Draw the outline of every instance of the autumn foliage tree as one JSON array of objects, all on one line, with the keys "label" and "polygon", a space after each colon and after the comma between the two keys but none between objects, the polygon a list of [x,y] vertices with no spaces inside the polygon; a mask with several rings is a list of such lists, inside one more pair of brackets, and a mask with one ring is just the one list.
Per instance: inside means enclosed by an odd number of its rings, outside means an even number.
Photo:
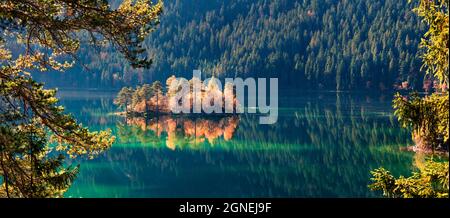
[{"label": "autumn foliage tree", "polygon": [[84,127],[71,116],[65,113],[63,107],[58,105],[56,90],[43,89],[43,85],[34,81],[32,75],[40,71],[65,71],[77,61],[77,51],[82,43],[98,46],[111,45],[121,52],[133,67],[150,67],[151,61],[146,56],[145,50],[140,44],[158,23],[158,17],[162,11],[162,3],[145,0],[125,0],[116,8],[112,8],[107,1],[100,0],[84,1],[60,0],[47,1],[37,0],[5,0],[0,2],[0,150],[0,197],[61,197],[77,173],[77,167],[65,167],[64,160],[67,153],[70,157],[85,156],[92,158],[111,146],[114,140],[109,131],[93,132]]}]

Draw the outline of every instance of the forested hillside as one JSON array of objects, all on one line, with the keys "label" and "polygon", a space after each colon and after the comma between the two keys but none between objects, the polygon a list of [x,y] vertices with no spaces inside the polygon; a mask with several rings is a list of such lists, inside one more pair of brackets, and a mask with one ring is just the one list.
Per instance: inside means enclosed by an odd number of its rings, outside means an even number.
[{"label": "forested hillside", "polygon": [[154,62],[150,69],[134,70],[124,61],[119,53],[108,49],[82,48],[80,52],[81,60],[86,66],[73,68],[72,73],[44,75],[36,74],[39,80],[46,82],[48,86],[104,88],[119,88],[125,85],[149,83],[155,80],[165,80],[171,75],[190,77],[193,69],[201,69],[204,74],[213,74],[219,77],[245,77],[249,76],[264,77],[279,77],[281,87],[291,86],[296,88],[337,90],[374,89],[387,90],[408,82],[408,86],[421,90],[423,77],[418,73],[421,64],[417,46],[424,31],[423,26],[411,10],[414,5],[408,4],[406,0],[383,0],[379,1],[361,0],[281,0],[277,1],[263,0],[256,1],[252,0],[164,0],[165,10],[158,28],[146,41],[146,45]]}]

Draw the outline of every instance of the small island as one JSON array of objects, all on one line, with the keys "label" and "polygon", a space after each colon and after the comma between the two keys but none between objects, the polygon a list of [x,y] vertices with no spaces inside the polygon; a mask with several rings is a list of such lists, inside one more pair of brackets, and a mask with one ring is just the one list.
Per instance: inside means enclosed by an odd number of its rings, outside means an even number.
[{"label": "small island", "polygon": [[[190,86],[189,91],[182,94],[184,99],[188,101],[184,103],[177,99],[177,94],[182,88],[181,80],[172,75],[167,79],[165,89],[160,81],[156,81],[151,84],[145,84],[134,89],[130,87],[123,87],[114,100],[114,104],[124,111],[117,113],[127,117],[153,117],[163,115],[206,116],[217,116],[219,117],[236,115],[236,108],[240,106],[239,102],[236,98],[235,90],[233,84],[229,83],[225,83],[223,91],[215,78],[213,77],[205,82],[202,82],[199,78],[195,77],[188,81]],[[229,113],[218,113],[214,112],[210,113],[192,113],[194,105],[194,99],[203,103],[206,102],[213,106],[219,102],[219,107],[221,107],[221,111],[226,111]],[[174,107],[183,107],[183,111],[191,111],[191,113],[174,113]],[[198,81],[201,84],[199,92],[193,92],[193,84]],[[232,101],[226,101],[227,98]]]}]

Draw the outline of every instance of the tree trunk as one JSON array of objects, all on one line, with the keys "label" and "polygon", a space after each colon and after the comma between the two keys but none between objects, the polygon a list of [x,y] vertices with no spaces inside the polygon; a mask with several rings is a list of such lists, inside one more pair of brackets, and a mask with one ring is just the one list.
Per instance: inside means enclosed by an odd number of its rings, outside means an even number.
[{"label": "tree trunk", "polygon": [[149,116],[149,110],[147,102],[147,100],[148,99],[144,98],[145,104],[145,117],[148,118]]},{"label": "tree trunk", "polygon": [[3,176],[4,176],[5,189],[7,198],[10,198],[9,191],[9,186],[8,182],[9,178],[8,179],[8,174],[5,167],[3,163],[3,158],[4,154],[2,153],[0,161],[0,165],[4,174]]},{"label": "tree trunk", "polygon": [[128,99],[126,99],[125,104],[125,110],[126,116],[126,120],[128,120]]}]

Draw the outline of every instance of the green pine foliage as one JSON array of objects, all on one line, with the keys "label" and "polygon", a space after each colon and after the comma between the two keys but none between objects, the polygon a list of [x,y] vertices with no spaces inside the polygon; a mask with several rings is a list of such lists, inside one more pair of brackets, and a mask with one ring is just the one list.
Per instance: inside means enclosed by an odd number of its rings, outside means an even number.
[{"label": "green pine foliage", "polygon": [[382,191],[384,196],[394,198],[449,198],[449,162],[438,162],[428,161],[425,166],[425,168],[417,172],[414,172],[412,176],[406,177],[401,176],[397,179],[388,171],[382,168],[372,171],[373,178],[372,179],[373,183],[368,187],[374,190],[378,190]]},{"label": "green pine foliage", "polygon": [[[433,151],[437,148],[448,152],[449,144],[449,101],[448,78],[449,52],[449,20],[448,1],[444,0],[420,0],[418,5],[414,10],[429,26],[428,30],[421,41],[420,45],[424,52],[422,56],[423,66],[426,70],[427,76],[431,77],[435,82],[436,88],[436,92],[431,95],[420,97],[417,93],[407,96],[396,95],[393,102],[395,110],[395,114],[400,122],[405,127],[411,127],[413,131],[412,133],[415,145],[419,152],[429,151]],[[373,183],[369,186],[372,190],[383,191],[384,196],[390,197],[419,198],[432,198],[449,197],[449,162],[434,162],[431,159],[419,172],[415,172],[412,176],[407,178],[403,177],[396,179],[386,170],[382,168],[377,169],[371,172],[373,177]]]},{"label": "green pine foliage", "polygon": [[2,183],[0,187],[0,197],[19,197],[34,198],[57,197],[62,197],[64,192],[68,189],[78,173],[79,166],[64,166],[65,162],[65,156],[61,154],[52,157],[54,154],[48,144],[46,131],[49,129],[39,127],[39,122],[35,121],[29,124],[22,124],[17,126],[17,128],[6,128],[4,125],[0,126],[0,139],[2,143],[0,154],[0,175],[2,175]]},{"label": "green pine foliage", "polygon": [[136,1],[126,0],[116,8],[112,8],[107,1],[73,1],[55,0],[51,1],[33,0],[5,0],[0,3],[0,197],[61,197],[68,188],[78,172],[78,167],[72,167],[66,158],[86,157],[93,158],[110,148],[115,139],[109,130],[96,132],[90,130],[79,123],[59,105],[55,89],[45,89],[43,84],[37,82],[32,74],[39,72],[57,71],[64,72],[78,60],[77,54],[83,42],[96,45],[107,43],[116,48],[128,61],[132,67],[147,68],[151,62],[144,54],[142,44],[145,38],[154,28],[162,11],[162,2],[155,3],[140,0]]},{"label": "green pine foliage", "polygon": [[422,150],[437,149],[441,150],[444,149],[448,149],[449,141],[449,101],[448,94],[443,94],[435,93],[429,96],[421,97],[416,93],[414,93],[410,96],[406,97],[399,94],[396,95],[393,102],[395,111],[394,113],[403,127],[411,127],[413,131],[412,136],[416,146]]},{"label": "green pine foliage", "polygon": [[[405,81],[409,84],[408,88],[422,89],[422,77],[416,74],[421,65],[418,50],[421,35],[425,32],[425,27],[411,10],[412,6],[403,1],[393,0],[378,1],[360,0],[276,0],[232,0],[228,1],[218,0],[166,0],[165,5],[166,9],[161,18],[160,26],[145,42],[149,54],[155,64],[148,70],[140,69],[135,70],[122,61],[121,55],[114,52],[113,48],[99,51],[88,47],[81,47],[82,61],[90,69],[80,73],[85,68],[76,68],[76,73],[60,75],[63,79],[55,77],[41,79],[54,85],[101,87],[105,88],[140,85],[158,80],[165,81],[171,74],[180,77],[191,78],[193,69],[200,69],[205,73],[213,74],[217,77],[278,77],[282,86],[302,87],[302,89],[359,90],[366,89],[389,90]],[[67,81],[64,85],[59,81]]]}]

